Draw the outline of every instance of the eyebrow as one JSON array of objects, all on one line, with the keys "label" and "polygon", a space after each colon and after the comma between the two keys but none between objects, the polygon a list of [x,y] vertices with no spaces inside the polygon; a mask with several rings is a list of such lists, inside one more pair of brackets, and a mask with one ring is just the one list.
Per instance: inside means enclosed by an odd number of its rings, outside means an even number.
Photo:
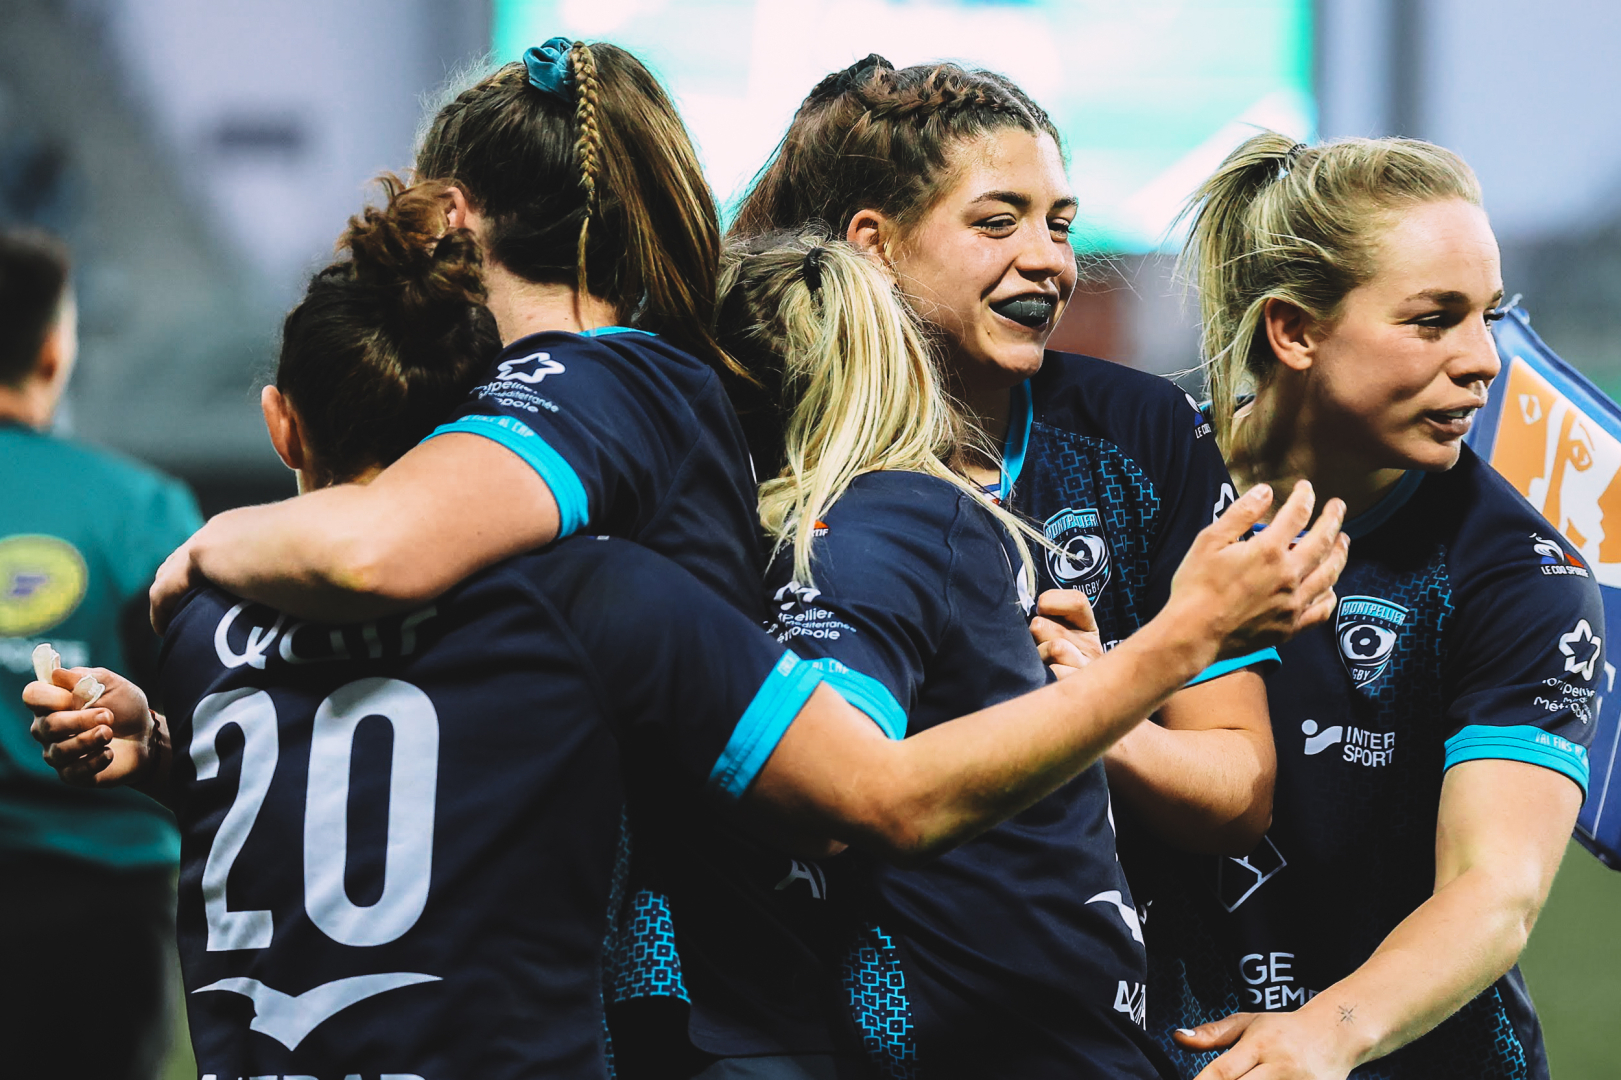
[{"label": "eyebrow", "polygon": [[[1418,300],[1427,300],[1439,305],[1466,305],[1470,303],[1469,297],[1460,291],[1454,290],[1431,289],[1421,291],[1407,297],[1403,302]],[[1504,291],[1500,289],[1493,294],[1491,303],[1495,303],[1503,297]]]},{"label": "eyebrow", "polygon": [[[976,203],[989,201],[1004,202],[1023,211],[1028,209],[1034,201],[1028,194],[1005,190],[992,190],[980,194],[971,202]],[[1054,201],[1049,210],[1056,211],[1078,207],[1078,200],[1073,196],[1067,196]]]}]

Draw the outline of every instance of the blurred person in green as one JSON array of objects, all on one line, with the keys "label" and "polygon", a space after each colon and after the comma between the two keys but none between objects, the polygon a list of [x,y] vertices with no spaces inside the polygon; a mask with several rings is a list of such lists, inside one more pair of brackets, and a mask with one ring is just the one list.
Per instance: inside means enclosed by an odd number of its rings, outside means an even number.
[{"label": "blurred person in green", "polygon": [[[128,460],[47,434],[73,367],[77,346],[76,313],[66,250],[43,234],[0,230],[0,1046],[6,1047],[6,1076],[148,1080],[156,1075],[171,1036],[175,874],[180,841],[168,810],[133,790],[83,790],[61,784],[28,733],[33,717],[19,697],[32,675],[31,652],[42,641],[53,643],[66,667],[90,664],[134,672],[155,667],[158,640],[146,623],[147,589],[160,562],[202,523],[195,502],[182,484]],[[94,1032],[63,1031],[61,1002],[100,1002]],[[79,937],[59,932],[68,927],[83,928]]]}]

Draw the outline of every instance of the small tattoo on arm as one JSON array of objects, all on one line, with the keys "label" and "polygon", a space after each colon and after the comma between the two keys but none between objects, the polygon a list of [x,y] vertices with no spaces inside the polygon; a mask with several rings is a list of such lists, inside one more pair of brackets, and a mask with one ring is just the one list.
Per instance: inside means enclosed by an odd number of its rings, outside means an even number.
[{"label": "small tattoo on arm", "polygon": [[1356,1005],[1348,1006],[1340,1005],[1339,1010],[1341,1023],[1350,1023],[1354,1021],[1355,1011]]}]

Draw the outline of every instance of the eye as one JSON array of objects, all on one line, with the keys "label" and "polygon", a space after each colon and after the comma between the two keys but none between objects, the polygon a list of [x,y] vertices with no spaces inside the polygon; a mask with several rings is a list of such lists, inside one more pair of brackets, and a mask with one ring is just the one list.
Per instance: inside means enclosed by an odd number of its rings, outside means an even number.
[{"label": "eye", "polygon": [[1462,315],[1454,310],[1441,309],[1421,315],[1409,320],[1409,324],[1428,330],[1438,331],[1451,328],[1461,321]]},{"label": "eye", "polygon": [[1508,309],[1506,307],[1488,308],[1483,314],[1483,318],[1488,324],[1500,321],[1506,317]]},{"label": "eye", "polygon": [[997,214],[977,222],[975,227],[988,232],[1000,234],[1010,233],[1017,229],[1018,221],[1012,214]]},{"label": "eye", "polygon": [[1056,236],[1067,237],[1073,232],[1073,222],[1066,219],[1054,219],[1049,222],[1049,228]]}]

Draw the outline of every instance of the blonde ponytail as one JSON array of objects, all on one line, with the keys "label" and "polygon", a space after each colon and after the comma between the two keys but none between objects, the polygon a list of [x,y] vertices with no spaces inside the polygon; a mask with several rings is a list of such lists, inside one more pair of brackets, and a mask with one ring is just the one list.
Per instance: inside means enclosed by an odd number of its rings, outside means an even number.
[{"label": "blonde ponytail", "polygon": [[1026,587],[1034,590],[1034,571],[1024,537],[1046,544],[1045,537],[996,503],[959,471],[972,433],[944,391],[926,340],[886,270],[848,245],[810,231],[764,238],[730,246],[723,259],[720,283],[722,345],[734,356],[758,358],[752,373],[775,396],[784,434],[781,471],[760,485],[759,516],[777,551],[790,544],[794,547],[794,576],[800,583],[812,584],[812,550],[818,523],[859,474],[881,470],[916,471],[948,481],[980,503],[1009,530],[1021,552]]},{"label": "blonde ponytail", "polygon": [[1182,272],[1198,289],[1202,325],[1201,354],[1212,402],[1212,419],[1220,448],[1230,457],[1233,449],[1233,418],[1240,399],[1268,379],[1275,359],[1264,332],[1265,305],[1273,298],[1292,304],[1316,322],[1333,322],[1347,293],[1373,278],[1378,238],[1390,212],[1418,203],[1456,198],[1479,206],[1482,194],[1471,170],[1455,153],[1431,144],[1411,139],[1343,139],[1311,148],[1277,132],[1263,132],[1243,142],[1194,193],[1185,212],[1193,221],[1181,261]]}]

